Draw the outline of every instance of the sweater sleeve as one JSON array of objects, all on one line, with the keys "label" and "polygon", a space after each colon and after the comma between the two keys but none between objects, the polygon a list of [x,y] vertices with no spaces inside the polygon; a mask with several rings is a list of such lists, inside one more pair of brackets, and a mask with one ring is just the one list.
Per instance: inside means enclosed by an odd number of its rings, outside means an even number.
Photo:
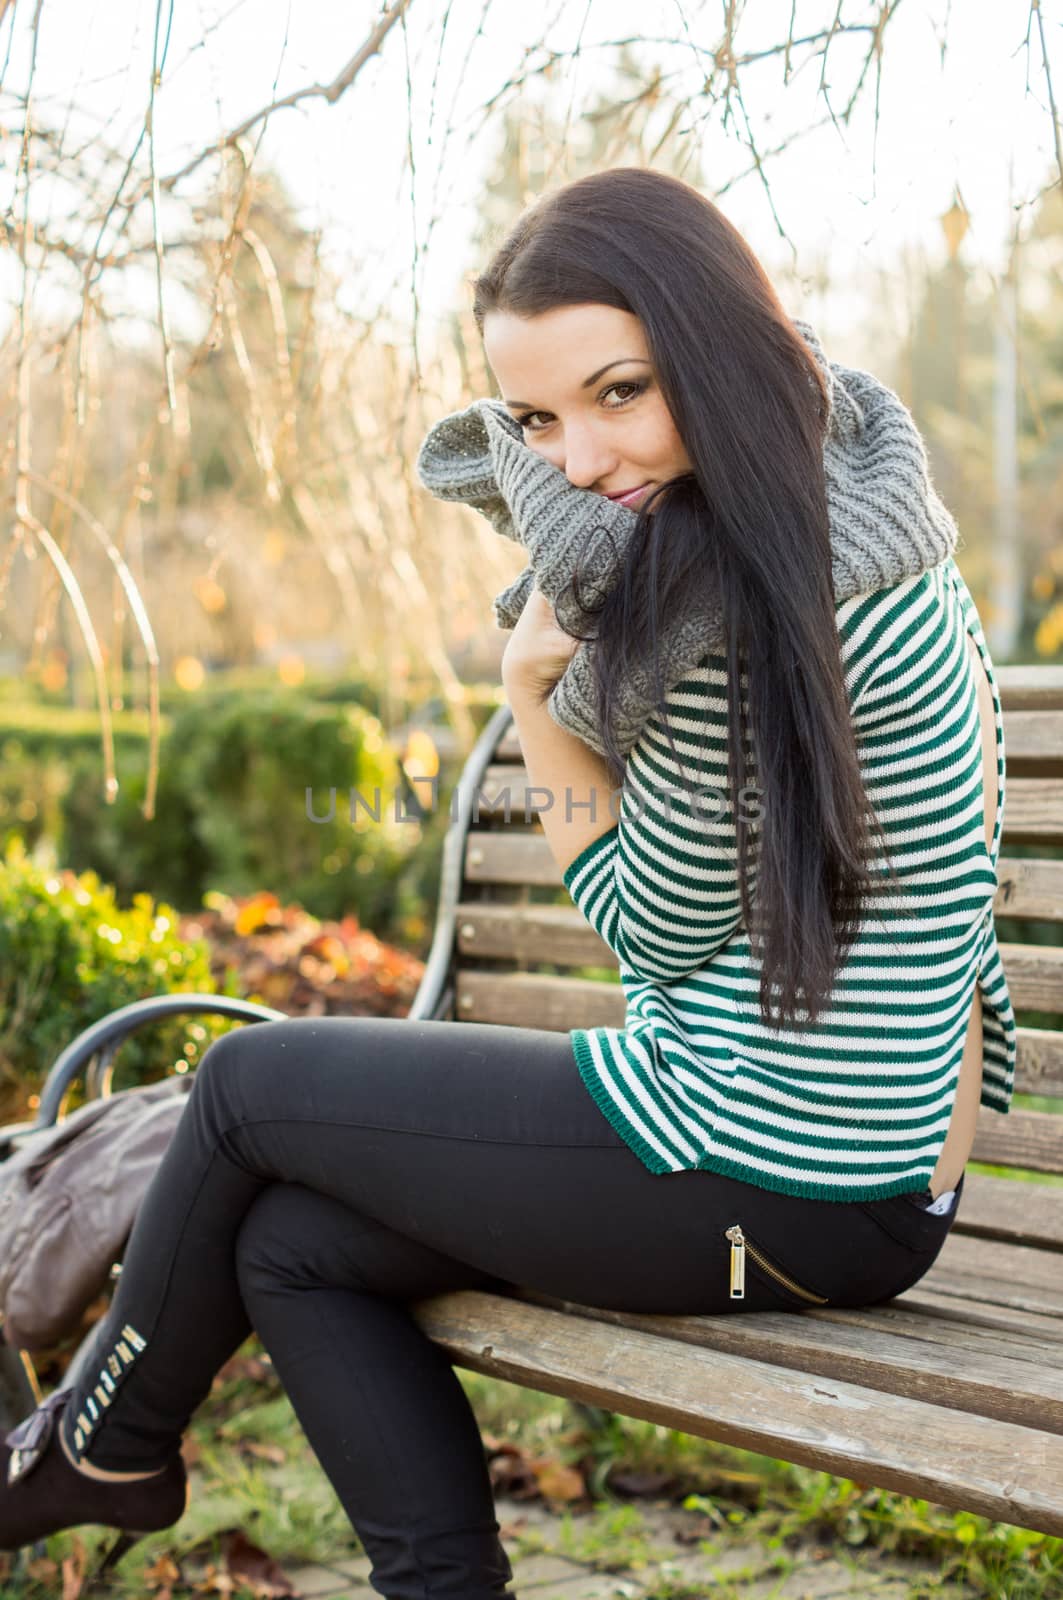
[{"label": "sweater sleeve", "polygon": [[[668,717],[686,777],[679,775],[658,715],[651,719],[630,756],[617,822],[582,850],[563,872],[562,880],[579,910],[617,957],[621,967],[636,978],[662,982],[677,981],[701,967],[731,939],[742,923],[737,867],[737,834],[727,795],[725,709],[701,667],[668,697]],[[758,811],[756,794],[750,794],[745,814],[755,826]],[[701,734],[707,749],[697,750],[694,740]]]}]

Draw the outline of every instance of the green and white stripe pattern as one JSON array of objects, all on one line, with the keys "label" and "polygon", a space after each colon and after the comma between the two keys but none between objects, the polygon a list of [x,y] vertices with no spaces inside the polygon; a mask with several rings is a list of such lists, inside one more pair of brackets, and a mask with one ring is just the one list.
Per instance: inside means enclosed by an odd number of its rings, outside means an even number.
[{"label": "green and white stripe pattern", "polygon": [[[575,904],[616,955],[627,1006],[625,1026],[570,1030],[579,1074],[605,1116],[652,1173],[714,1170],[774,1191],[837,1200],[873,1199],[924,1187],[934,1169],[949,1128],[975,983],[984,1003],[984,1061],[981,1104],[1005,1114],[1011,1107],[1016,1051],[1016,1021],[997,944],[993,910],[1004,803],[1005,757],[1001,701],[978,613],[953,556],[909,579],[849,599],[835,607],[842,659],[867,795],[883,827],[904,898],[877,895],[867,905],[861,933],[814,1028],[772,1031],[759,1020],[759,973],[741,920],[734,821],[727,798],[726,659],[710,653],[667,697],[668,719],[683,768],[675,768],[659,711],[649,720],[630,754],[618,821],[571,861],[562,878]],[[986,852],[977,684],[964,634],[972,634],[985,664],[996,705],[998,803],[992,849]],[[712,791],[692,808],[687,787]]]}]

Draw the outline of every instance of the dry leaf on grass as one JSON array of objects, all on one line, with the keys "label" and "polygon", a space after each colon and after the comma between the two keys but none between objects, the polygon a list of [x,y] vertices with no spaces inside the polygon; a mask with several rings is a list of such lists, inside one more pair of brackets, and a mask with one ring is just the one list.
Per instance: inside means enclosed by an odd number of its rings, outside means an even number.
[{"label": "dry leaf on grass", "polygon": [[586,1494],[586,1486],[582,1473],[577,1469],[552,1459],[531,1461],[531,1465],[536,1477],[540,1491],[545,1499],[552,1501],[569,1502],[584,1498]]},{"label": "dry leaf on grass", "polygon": [[258,1383],[268,1381],[277,1377],[271,1361],[260,1355],[238,1353],[227,1360],[215,1375],[213,1382],[219,1384],[241,1379]]},{"label": "dry leaf on grass", "polygon": [[49,1586],[54,1589],[55,1580],[59,1572],[59,1567],[57,1562],[47,1557],[41,1557],[26,1562],[25,1569],[27,1576],[33,1581]]},{"label": "dry leaf on grass", "polygon": [[192,1585],[196,1592],[211,1595],[220,1595],[231,1596],[237,1587],[234,1581],[227,1573],[216,1568],[212,1563],[208,1563],[204,1575]]},{"label": "dry leaf on grass", "polygon": [[235,1441],[237,1449],[244,1455],[268,1461],[275,1464],[282,1464],[288,1460],[287,1452],[280,1446],[267,1444],[251,1439],[241,1439]]},{"label": "dry leaf on grass", "polygon": [[181,1581],[181,1572],[177,1564],[169,1554],[164,1553],[153,1563],[144,1569],[144,1581],[151,1593],[155,1596],[155,1600],[170,1600],[173,1585]]},{"label": "dry leaf on grass", "polygon": [[198,1593],[229,1596],[241,1588],[250,1589],[257,1600],[284,1600],[298,1596],[298,1592],[278,1564],[264,1551],[250,1541],[242,1531],[234,1530],[225,1536],[223,1570],[209,1563],[205,1574],[194,1586]]},{"label": "dry leaf on grass", "polygon": [[62,1579],[61,1600],[80,1600],[86,1574],[86,1562],[84,1546],[80,1538],[74,1534],[73,1539],[73,1550],[71,1554],[63,1558],[61,1565]]},{"label": "dry leaf on grass", "polygon": [[540,1493],[538,1481],[525,1452],[513,1444],[506,1442],[489,1447],[488,1469],[491,1485],[495,1494],[519,1500],[537,1497]]}]

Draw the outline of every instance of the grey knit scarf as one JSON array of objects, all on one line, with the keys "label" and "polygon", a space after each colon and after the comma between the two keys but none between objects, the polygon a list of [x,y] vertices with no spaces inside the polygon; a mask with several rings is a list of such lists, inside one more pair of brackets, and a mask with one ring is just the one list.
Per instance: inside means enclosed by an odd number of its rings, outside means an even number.
[{"label": "grey knit scarf", "polygon": [[[486,397],[440,420],[425,435],[415,464],[423,485],[441,500],[466,502],[484,515],[498,532],[524,546],[530,565],[492,602],[498,627],[513,629],[534,584],[554,606],[558,624],[574,636],[593,634],[594,623],[578,606],[570,581],[578,566],[581,592],[592,606],[616,584],[637,512],[577,486],[524,442],[521,427],[498,399]],[[823,440],[835,598],[839,603],[858,594],[895,584],[947,559],[960,543],[956,524],[931,484],[925,447],[912,416],[898,396],[870,373],[828,361],[810,324],[793,319],[827,381],[830,397]],[[702,591],[659,629],[660,671],[668,692],[710,652],[725,653],[725,630],[718,595]],[[591,652],[593,637],[575,654],[546,703],[553,720],[603,755]],[[651,662],[632,663],[617,687],[613,731],[622,752],[627,755],[657,704]]]}]

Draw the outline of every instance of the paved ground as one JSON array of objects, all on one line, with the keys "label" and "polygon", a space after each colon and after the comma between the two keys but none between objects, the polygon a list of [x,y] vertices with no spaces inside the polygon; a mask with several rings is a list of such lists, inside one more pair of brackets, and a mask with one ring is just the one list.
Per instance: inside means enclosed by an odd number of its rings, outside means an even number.
[{"label": "paved ground", "polygon": [[[795,1552],[743,1542],[740,1532],[722,1534],[711,1541],[683,1542],[676,1539],[676,1530],[691,1525],[692,1517],[675,1508],[657,1509],[639,1503],[643,1536],[654,1557],[636,1568],[604,1571],[605,1562],[621,1567],[620,1539],[615,1563],[605,1551],[591,1557],[564,1552],[563,1519],[537,1505],[497,1499],[503,1541],[514,1570],[514,1600],[691,1600],[703,1594],[717,1600],[895,1600],[931,1593],[935,1571],[924,1564],[848,1547],[832,1549],[810,1543]],[[286,1567],[286,1573],[305,1600],[368,1600],[377,1593],[368,1585],[369,1560],[361,1558],[331,1566]],[[976,1593],[952,1582],[948,1587],[949,1600],[962,1600]],[[581,1520],[577,1513],[570,1525],[578,1542]]]}]

